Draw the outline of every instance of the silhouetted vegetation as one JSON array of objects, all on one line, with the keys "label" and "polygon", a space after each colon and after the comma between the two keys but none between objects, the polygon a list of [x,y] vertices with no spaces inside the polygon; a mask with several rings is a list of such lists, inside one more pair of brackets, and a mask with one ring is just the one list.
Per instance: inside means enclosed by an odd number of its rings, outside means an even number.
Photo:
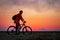
[{"label": "silhouetted vegetation", "polygon": [[34,32],[31,34],[24,35],[21,33],[18,35],[8,35],[7,32],[3,31],[5,32],[0,32],[0,40],[46,40],[44,39],[49,40],[58,40],[58,39],[60,36],[59,37],[60,33],[60,32],[56,31],[52,32],[54,31],[39,31],[41,32],[37,31],[39,32]]}]

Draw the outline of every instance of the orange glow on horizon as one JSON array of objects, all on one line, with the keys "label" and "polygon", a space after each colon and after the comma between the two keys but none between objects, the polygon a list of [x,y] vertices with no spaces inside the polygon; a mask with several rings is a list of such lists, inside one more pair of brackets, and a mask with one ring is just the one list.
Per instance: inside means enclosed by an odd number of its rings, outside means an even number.
[{"label": "orange glow on horizon", "polygon": [[[49,29],[53,28],[55,28],[51,26],[60,25],[60,21],[58,20],[60,17],[58,19],[58,15],[57,17],[53,10],[51,12],[51,10],[44,12],[38,12],[35,10],[28,8],[22,8],[23,10],[23,14],[22,14],[24,19],[25,19],[27,23],[25,24],[30,26],[35,30],[39,29],[43,27],[47,29],[51,28]],[[2,25],[6,26],[6,28],[10,25],[14,25],[13,20],[11,19],[13,15],[17,14],[19,10],[20,7],[16,9],[15,6],[14,8],[9,10],[10,11],[2,12],[6,14],[1,14],[0,17],[1,18],[0,21],[0,25]]]}]

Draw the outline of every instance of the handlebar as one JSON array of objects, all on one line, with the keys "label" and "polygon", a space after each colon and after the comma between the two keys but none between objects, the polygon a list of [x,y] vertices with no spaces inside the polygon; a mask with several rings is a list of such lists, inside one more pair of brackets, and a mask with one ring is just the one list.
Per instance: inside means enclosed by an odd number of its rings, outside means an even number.
[{"label": "handlebar", "polygon": [[25,25],[26,21],[25,22],[24,20],[23,25]]}]

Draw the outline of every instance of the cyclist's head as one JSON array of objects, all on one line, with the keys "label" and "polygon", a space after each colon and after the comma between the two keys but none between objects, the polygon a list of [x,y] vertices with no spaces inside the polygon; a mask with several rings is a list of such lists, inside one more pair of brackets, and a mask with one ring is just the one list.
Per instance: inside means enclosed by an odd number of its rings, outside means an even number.
[{"label": "cyclist's head", "polygon": [[23,12],[24,11],[20,10],[19,13],[22,14]]}]

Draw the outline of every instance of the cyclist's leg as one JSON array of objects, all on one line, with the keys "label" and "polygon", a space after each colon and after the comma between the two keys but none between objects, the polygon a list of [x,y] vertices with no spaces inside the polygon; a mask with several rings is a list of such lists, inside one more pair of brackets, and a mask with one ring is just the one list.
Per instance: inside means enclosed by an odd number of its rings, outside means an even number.
[{"label": "cyclist's leg", "polygon": [[19,25],[19,20],[14,20],[14,22],[16,25],[16,35],[18,33],[20,24]]},{"label": "cyclist's leg", "polygon": [[17,24],[18,30],[17,28],[18,34],[20,34],[20,32],[21,26],[19,22]]},{"label": "cyclist's leg", "polygon": [[17,30],[18,30],[20,25],[19,26],[19,22],[17,22],[16,25]]},{"label": "cyclist's leg", "polygon": [[18,30],[20,26],[21,28],[20,22],[19,24],[19,20],[17,21],[15,21],[15,23]]},{"label": "cyclist's leg", "polygon": [[18,31],[19,26],[19,22],[16,22],[16,34],[18,34],[18,33],[19,29]]}]

